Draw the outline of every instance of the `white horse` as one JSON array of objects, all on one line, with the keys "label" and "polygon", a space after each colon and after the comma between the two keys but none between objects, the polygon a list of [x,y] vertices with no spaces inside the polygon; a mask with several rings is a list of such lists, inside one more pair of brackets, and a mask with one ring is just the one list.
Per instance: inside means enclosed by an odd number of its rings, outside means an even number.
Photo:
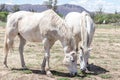
[{"label": "white horse", "polygon": [[81,40],[81,45],[80,50],[81,48],[80,53],[80,68],[83,72],[84,71],[87,69],[88,63],[89,54],[90,50],[91,50],[90,45],[92,41],[95,29],[93,20],[91,19],[90,15],[86,12],[85,11],[81,13],[75,12],[68,13],[65,18],[66,23],[70,26],[67,27],[70,27],[72,31],[75,41],[76,47],[76,51],[78,51],[79,43]]},{"label": "white horse", "polygon": [[49,61],[50,55],[50,50],[54,43],[58,40],[60,41],[64,49],[65,56],[63,61],[65,65],[69,69],[70,73],[70,74],[75,75],[77,72],[77,58],[74,46],[74,40],[71,35],[72,35],[71,31],[70,30],[67,26],[68,26],[63,19],[58,16],[53,10],[46,10],[46,11],[39,13],[35,13],[23,11],[20,11],[9,15],[7,19],[7,23],[5,35],[4,47],[4,51],[5,55],[4,62],[5,66],[8,67],[7,64],[7,58],[9,50],[12,48],[15,36],[17,36],[18,35],[20,39],[19,51],[21,60],[21,64],[24,69],[26,67],[23,54],[24,45],[26,44],[26,41],[35,42],[42,42],[44,46],[45,53],[41,68],[42,68],[42,71],[46,71],[46,74],[49,76],[53,75],[52,74],[50,71]]}]

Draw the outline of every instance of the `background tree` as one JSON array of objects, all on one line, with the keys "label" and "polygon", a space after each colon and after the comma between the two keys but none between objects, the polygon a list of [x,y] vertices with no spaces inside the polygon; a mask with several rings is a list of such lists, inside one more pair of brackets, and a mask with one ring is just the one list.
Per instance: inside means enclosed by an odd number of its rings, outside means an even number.
[{"label": "background tree", "polygon": [[44,1],[43,4],[44,5],[48,6],[47,7],[47,8],[52,9],[56,12],[57,12],[57,0],[47,0],[49,1]]},{"label": "background tree", "polygon": [[53,0],[49,0],[48,3],[47,7],[50,9],[52,9]]},{"label": "background tree", "polygon": [[117,10],[115,10],[115,14],[118,14]]},{"label": "background tree", "polygon": [[54,0],[53,7],[52,7],[54,11],[57,11],[57,0]]},{"label": "background tree", "polygon": [[103,12],[103,5],[99,5],[97,12],[98,14],[102,14]]},{"label": "background tree", "polygon": [[3,11],[1,12],[0,13],[0,21],[1,21],[5,22],[7,18],[7,15],[10,13]]}]

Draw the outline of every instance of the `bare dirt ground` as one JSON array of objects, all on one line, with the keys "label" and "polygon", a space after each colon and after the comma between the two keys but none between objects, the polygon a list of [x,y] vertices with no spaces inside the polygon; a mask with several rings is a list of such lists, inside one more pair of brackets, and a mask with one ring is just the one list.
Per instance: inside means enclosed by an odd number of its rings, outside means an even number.
[{"label": "bare dirt ground", "polygon": [[69,77],[68,71],[65,66],[62,65],[63,55],[64,57],[63,49],[60,43],[60,42],[57,41],[51,50],[51,55],[50,64],[53,75],[54,75],[53,78],[48,77],[40,72],[40,65],[41,65],[44,53],[43,46],[41,43],[31,43],[29,42],[26,44],[24,53],[26,64],[28,68],[28,70],[22,70],[21,68],[19,55],[18,50],[19,41],[18,37],[15,38],[14,47],[14,52],[10,53],[9,52],[8,60],[8,64],[9,68],[8,69],[4,67],[3,62],[4,56],[3,51],[3,47],[4,35],[5,31],[4,27],[0,27],[0,80],[120,80],[120,28],[116,29],[114,28],[107,28],[109,29],[101,28],[97,28],[95,33],[93,42],[91,46],[93,49],[91,52],[89,61],[90,65],[90,68],[91,72],[87,74],[83,77],[81,77],[81,74],[79,70],[79,64],[78,67],[78,75],[74,77]]}]

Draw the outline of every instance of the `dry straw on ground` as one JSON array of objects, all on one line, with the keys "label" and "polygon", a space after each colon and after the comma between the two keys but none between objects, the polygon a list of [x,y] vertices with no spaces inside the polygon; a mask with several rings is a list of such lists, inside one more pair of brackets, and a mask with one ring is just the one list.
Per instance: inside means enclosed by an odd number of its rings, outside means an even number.
[{"label": "dry straw on ground", "polygon": [[40,72],[40,65],[41,65],[44,53],[43,46],[41,43],[32,43],[28,42],[25,47],[25,51],[24,52],[26,64],[29,69],[27,70],[23,70],[19,68],[21,68],[19,55],[18,50],[19,41],[18,37],[15,38],[14,51],[14,53],[9,53],[8,59],[8,63],[9,69],[4,68],[3,63],[4,54],[2,53],[4,37],[5,30],[4,27],[0,27],[0,80],[105,80],[120,80],[120,40],[120,29],[110,28],[97,28],[95,33],[93,42],[91,46],[93,49],[90,55],[90,68],[92,72],[93,73],[88,73],[84,78],[80,76],[79,65],[78,66],[78,76],[74,77],[69,77],[67,69],[62,65],[63,55],[64,57],[63,49],[60,43],[61,42],[56,42],[52,49],[51,50],[51,56],[50,63],[51,69],[54,75],[54,77],[52,78],[50,78]]}]

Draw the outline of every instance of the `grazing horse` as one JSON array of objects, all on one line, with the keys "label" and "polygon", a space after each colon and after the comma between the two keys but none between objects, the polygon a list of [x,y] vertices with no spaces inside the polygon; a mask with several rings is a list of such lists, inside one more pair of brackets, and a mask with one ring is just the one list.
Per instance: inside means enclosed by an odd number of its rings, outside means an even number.
[{"label": "grazing horse", "polygon": [[82,50],[79,50],[80,56],[80,69],[85,72],[86,68],[87,70],[88,62],[89,55],[90,49],[91,51],[90,45],[92,41],[95,29],[93,20],[92,20],[90,16],[87,12],[83,11],[82,13],[74,12],[68,13],[65,18],[66,23],[70,26],[67,27],[70,27],[74,37],[76,46],[76,51],[78,51],[79,42],[81,41],[81,45],[80,49]]},{"label": "grazing horse", "polygon": [[7,58],[9,50],[12,49],[13,44],[15,36],[17,36],[18,35],[20,39],[19,50],[21,60],[21,64],[24,69],[26,67],[25,64],[23,53],[24,47],[26,43],[26,41],[35,42],[42,42],[44,47],[45,52],[44,57],[41,68],[42,68],[42,71],[46,71],[46,74],[49,76],[53,75],[52,74],[50,71],[49,61],[50,55],[50,50],[54,43],[58,40],[60,41],[62,45],[64,50],[65,56],[63,61],[65,66],[67,67],[70,72],[71,75],[75,75],[77,72],[77,58],[74,46],[74,39],[72,38],[72,34],[70,30],[67,26],[68,26],[63,19],[58,16],[54,11],[50,9],[40,13],[35,13],[31,12],[21,11],[8,15],[7,22],[6,30],[5,34],[4,47],[5,58],[4,59],[4,64],[7,68]]}]

